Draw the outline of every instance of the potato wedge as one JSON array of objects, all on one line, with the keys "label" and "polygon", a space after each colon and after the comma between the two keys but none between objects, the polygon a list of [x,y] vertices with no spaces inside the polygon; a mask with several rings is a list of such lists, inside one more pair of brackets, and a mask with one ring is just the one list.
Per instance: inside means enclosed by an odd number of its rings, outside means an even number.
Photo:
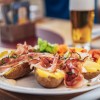
[{"label": "potato wedge", "polygon": [[22,77],[30,73],[33,69],[30,69],[30,66],[28,62],[23,62],[23,63],[15,66],[11,68],[5,73],[4,74],[3,76],[6,78],[11,79],[17,79]]},{"label": "potato wedge", "polygon": [[91,61],[86,61],[83,65],[87,72],[83,72],[84,78],[86,79],[90,79],[94,78],[100,74],[100,65],[98,63]]},{"label": "potato wedge", "polygon": [[64,72],[63,74],[60,70],[60,72],[56,72],[52,73],[39,69],[36,69],[35,71],[35,75],[36,79],[40,85],[44,86],[42,87],[51,88],[55,88],[59,86],[63,80],[64,76]]},{"label": "potato wedge", "polygon": [[83,73],[84,78],[86,79],[90,79],[94,78],[100,74],[100,71],[96,71],[98,72],[89,72]]}]

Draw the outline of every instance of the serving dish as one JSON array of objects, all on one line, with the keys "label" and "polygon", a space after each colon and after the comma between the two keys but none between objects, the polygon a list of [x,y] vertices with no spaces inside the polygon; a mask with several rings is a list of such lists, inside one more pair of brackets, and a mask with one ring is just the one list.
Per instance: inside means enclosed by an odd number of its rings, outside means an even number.
[{"label": "serving dish", "polygon": [[92,50],[88,51],[84,49],[80,48],[70,48],[65,45],[51,44],[44,40],[40,39],[38,41],[38,45],[37,45],[33,47],[25,43],[23,44],[18,44],[16,50],[7,50],[1,49],[0,58],[0,88],[6,90],[14,92],[31,94],[44,95],[51,95],[68,94],[82,92],[90,90],[95,88],[100,87],[100,72],[99,74],[100,66],[100,61],[99,56],[100,50]]},{"label": "serving dish", "polygon": [[78,93],[87,91],[100,87],[100,84],[92,85],[93,86],[88,86],[77,89],[66,89],[66,87],[62,85],[57,88],[51,89],[44,88],[38,84],[36,80],[35,80],[33,75],[30,75],[22,79],[18,80],[12,84],[12,82],[7,82],[6,80],[6,82],[0,79],[0,88],[8,91],[19,93],[31,94],[42,95],[62,95],[67,94]]}]

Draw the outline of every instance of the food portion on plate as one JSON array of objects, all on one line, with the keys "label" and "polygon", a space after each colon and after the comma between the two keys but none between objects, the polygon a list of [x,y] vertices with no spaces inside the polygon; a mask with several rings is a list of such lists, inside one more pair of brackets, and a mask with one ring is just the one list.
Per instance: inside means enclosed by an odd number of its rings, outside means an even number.
[{"label": "food portion on plate", "polygon": [[29,45],[25,42],[24,44],[19,44],[17,45],[17,49],[12,51],[4,51],[0,53],[0,76],[9,79],[18,79],[24,77],[30,73],[32,72],[35,76],[35,78],[40,85],[47,88],[55,88],[62,84],[65,85],[66,88],[80,88],[89,83],[91,79],[97,78],[96,80],[99,85],[100,83],[98,76],[100,76],[100,50],[91,50],[87,51],[86,49],[80,48],[68,47],[67,45],[63,44],[51,44],[46,41],[39,38],[38,41],[37,45],[36,45],[33,47]]}]

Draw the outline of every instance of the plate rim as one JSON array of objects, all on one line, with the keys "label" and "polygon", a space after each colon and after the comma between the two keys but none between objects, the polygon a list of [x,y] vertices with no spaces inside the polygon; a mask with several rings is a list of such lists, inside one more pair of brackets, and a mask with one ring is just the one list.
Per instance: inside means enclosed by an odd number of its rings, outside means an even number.
[{"label": "plate rim", "polygon": [[66,90],[64,89],[65,90],[61,89],[55,89],[57,88],[53,89],[48,89],[46,88],[42,89],[32,88],[17,86],[8,84],[4,82],[0,81],[0,88],[8,91],[19,93],[29,94],[42,95],[61,95],[70,94],[79,93],[91,90],[95,89],[99,87],[100,87],[100,84],[95,85],[87,87],[77,89],[69,90],[68,91],[68,87]]}]

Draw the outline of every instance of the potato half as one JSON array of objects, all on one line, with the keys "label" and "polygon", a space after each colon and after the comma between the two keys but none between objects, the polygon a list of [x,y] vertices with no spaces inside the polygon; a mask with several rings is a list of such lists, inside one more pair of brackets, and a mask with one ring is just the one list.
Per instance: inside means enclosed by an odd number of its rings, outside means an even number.
[{"label": "potato half", "polygon": [[30,66],[28,62],[24,62],[21,64],[19,64],[11,68],[5,73],[4,74],[3,76],[6,78],[11,79],[17,79],[22,77],[30,73],[33,69],[30,69]]},{"label": "potato half", "polygon": [[94,78],[100,74],[100,64],[99,64],[95,62],[89,61],[87,61],[83,64],[85,65],[83,65],[87,72],[84,72],[83,74],[85,79],[90,79]]},{"label": "potato half", "polygon": [[39,69],[35,69],[35,75],[36,79],[40,85],[44,86],[42,87],[51,88],[55,88],[59,86],[63,80],[64,76],[64,73],[61,71],[57,71],[52,73],[50,72]]},{"label": "potato half", "polygon": [[98,72],[91,72],[83,73],[85,79],[90,79],[94,78],[100,74],[100,71],[96,71]]}]

